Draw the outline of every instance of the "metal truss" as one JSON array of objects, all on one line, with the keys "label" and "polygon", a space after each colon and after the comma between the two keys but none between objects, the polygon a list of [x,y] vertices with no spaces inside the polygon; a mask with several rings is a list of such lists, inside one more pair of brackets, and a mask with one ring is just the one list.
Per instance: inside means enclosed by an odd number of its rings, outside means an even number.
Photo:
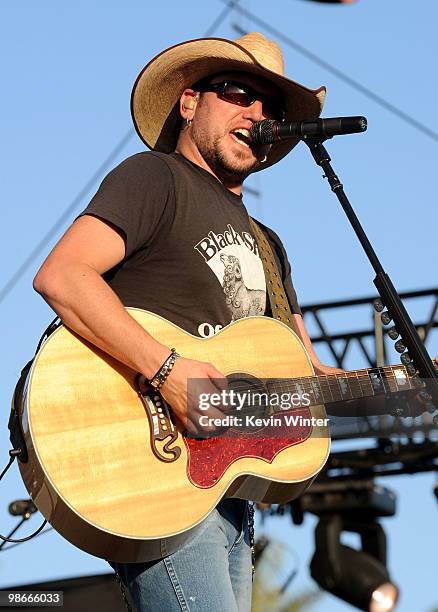
[{"label": "metal truss", "polygon": [[[320,334],[311,337],[312,343],[317,344],[325,343],[338,367],[346,369],[345,360],[348,352],[354,344],[360,349],[369,367],[381,366],[387,363],[388,348],[390,341],[381,323],[379,314],[375,312],[373,305],[374,300],[380,296],[377,295],[356,299],[327,302],[302,306],[303,316],[307,326],[312,322],[319,328]],[[323,312],[351,308],[356,306],[368,306],[372,325],[366,329],[358,329],[352,332],[330,333],[327,324],[323,322]],[[400,293],[402,300],[410,299],[433,298],[433,304],[428,317],[426,321],[414,322],[421,338],[427,344],[432,329],[438,327],[438,287],[419,291]],[[365,341],[374,337],[374,351],[370,351],[369,343]]]}]

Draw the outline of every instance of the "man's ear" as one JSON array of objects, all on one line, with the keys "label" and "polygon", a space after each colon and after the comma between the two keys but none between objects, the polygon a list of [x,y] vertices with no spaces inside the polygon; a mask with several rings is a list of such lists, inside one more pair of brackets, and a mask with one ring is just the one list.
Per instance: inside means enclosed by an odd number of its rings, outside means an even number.
[{"label": "man's ear", "polygon": [[183,119],[191,121],[195,113],[196,108],[199,97],[199,92],[195,92],[195,91],[187,87],[184,91],[180,99],[180,113]]}]

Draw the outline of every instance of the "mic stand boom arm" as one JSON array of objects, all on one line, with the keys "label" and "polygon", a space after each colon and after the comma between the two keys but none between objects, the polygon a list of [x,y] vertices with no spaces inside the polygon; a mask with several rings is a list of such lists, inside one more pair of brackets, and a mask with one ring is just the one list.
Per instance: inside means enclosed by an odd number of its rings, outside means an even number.
[{"label": "mic stand boom arm", "polygon": [[433,363],[410,318],[390,278],[383,268],[343,189],[343,186],[330,163],[331,159],[323,144],[326,138],[304,137],[303,140],[309,148],[315,161],[323,170],[332,190],[336,195],[360,242],[376,274],[374,283],[382,299],[383,305],[377,306],[376,310],[382,310],[386,306],[390,319],[386,319],[388,324],[391,318],[402,339],[403,345],[408,348],[409,353],[405,353],[406,358],[401,361],[407,365],[411,358],[416,371],[426,384],[427,392],[422,396],[429,411],[434,412],[438,403],[438,375]]}]

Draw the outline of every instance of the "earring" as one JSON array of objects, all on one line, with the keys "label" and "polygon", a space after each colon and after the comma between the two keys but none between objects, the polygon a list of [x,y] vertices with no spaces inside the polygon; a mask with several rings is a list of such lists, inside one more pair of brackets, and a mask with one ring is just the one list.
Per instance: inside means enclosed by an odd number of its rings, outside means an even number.
[{"label": "earring", "polygon": [[263,158],[259,160],[259,163],[263,164],[264,163],[267,161],[267,155],[263,155],[265,156]]},{"label": "earring", "polygon": [[187,119],[186,117],[185,122],[185,128],[191,127],[189,126],[192,124],[192,120],[191,119]]}]

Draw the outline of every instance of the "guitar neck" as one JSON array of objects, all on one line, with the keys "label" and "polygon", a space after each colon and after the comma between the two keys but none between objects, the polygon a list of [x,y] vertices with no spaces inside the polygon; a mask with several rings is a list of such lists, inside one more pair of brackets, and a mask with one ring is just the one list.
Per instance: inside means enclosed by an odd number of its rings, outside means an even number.
[{"label": "guitar neck", "polygon": [[350,371],[339,374],[321,375],[290,379],[272,379],[269,384],[269,391],[277,393],[299,394],[295,397],[302,397],[304,393],[309,396],[311,406],[316,405],[372,397],[405,391],[416,388],[403,365],[396,365]]}]

